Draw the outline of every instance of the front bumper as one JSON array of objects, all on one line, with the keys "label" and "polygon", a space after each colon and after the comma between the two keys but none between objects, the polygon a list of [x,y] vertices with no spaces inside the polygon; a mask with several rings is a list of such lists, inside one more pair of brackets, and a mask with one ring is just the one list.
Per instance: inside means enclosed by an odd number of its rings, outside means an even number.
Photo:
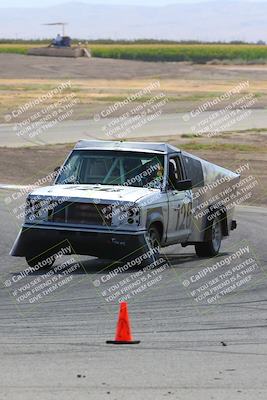
[{"label": "front bumper", "polygon": [[103,258],[119,259],[127,256],[142,249],[146,246],[145,235],[145,231],[138,231],[134,232],[128,231],[121,231],[94,229],[80,229],[24,224],[10,252],[10,255],[20,257],[29,257],[38,255],[46,252],[57,246],[65,241],[71,246],[73,254],[88,255]]}]

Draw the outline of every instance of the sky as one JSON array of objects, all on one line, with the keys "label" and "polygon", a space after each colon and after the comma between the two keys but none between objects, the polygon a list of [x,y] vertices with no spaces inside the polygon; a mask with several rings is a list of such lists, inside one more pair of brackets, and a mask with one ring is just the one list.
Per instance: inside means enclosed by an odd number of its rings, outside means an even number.
[{"label": "sky", "polygon": [[[168,4],[191,3],[213,1],[219,1],[217,0],[44,0],[40,1],[32,0],[0,0],[0,8],[21,7],[43,7],[58,4],[70,2],[74,3],[77,2],[81,2],[89,4],[125,4],[140,5],[163,6]],[[267,2],[267,0],[240,0],[243,1],[248,1],[252,3],[255,2]],[[231,0],[219,0],[222,2],[229,1],[233,1]]]},{"label": "sky", "polygon": [[[95,39],[100,38],[128,39],[145,38],[150,38],[180,40],[189,40],[189,39],[210,41],[215,40],[230,41],[234,40],[251,41],[257,42],[260,38],[266,40],[267,0],[41,0],[0,0],[0,37],[13,38],[42,38],[57,33],[54,27],[47,28],[43,24],[49,22],[68,21],[68,33],[74,37]],[[199,3],[195,6],[189,7],[173,7],[170,13],[168,9],[156,13],[156,19],[151,18],[151,10],[144,8],[141,14],[140,9],[131,9],[124,7],[118,7],[114,11],[104,5],[116,4],[130,5],[163,6],[169,4],[178,5],[182,3],[186,4]],[[85,3],[90,7],[81,14],[73,12],[77,8],[72,4]],[[69,7],[60,6],[54,9],[50,7],[66,3],[70,3]],[[99,8],[90,8],[91,4],[104,6]],[[48,7],[42,13],[38,7]],[[22,7],[17,10],[13,7]]]}]

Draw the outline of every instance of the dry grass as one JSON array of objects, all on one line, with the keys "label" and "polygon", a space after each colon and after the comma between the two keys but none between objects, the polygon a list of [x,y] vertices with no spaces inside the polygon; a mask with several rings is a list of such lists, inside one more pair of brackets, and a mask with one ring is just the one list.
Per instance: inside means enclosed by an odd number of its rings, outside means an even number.
[{"label": "dry grass", "polygon": [[[44,102],[48,105],[67,94],[73,93],[79,102],[75,109],[73,119],[80,119],[92,117],[94,113],[113,103],[125,100],[127,97],[150,85],[156,79],[142,79],[122,80],[100,79],[82,80],[76,79],[71,81],[71,87],[49,101]],[[169,100],[163,112],[186,112],[191,110],[205,102],[223,94],[239,82],[229,82],[220,80],[216,80],[208,82],[204,80],[162,79],[160,81],[160,87],[145,95],[137,101],[145,101],[154,96],[162,92],[167,96]],[[45,94],[65,81],[57,79],[0,79],[0,122],[5,123],[4,116],[20,106]],[[261,108],[267,106],[267,82],[261,82],[252,81],[250,83],[249,92],[255,95]],[[34,112],[38,112],[43,106],[43,104],[34,108]],[[19,122],[27,118],[27,113],[23,113]],[[225,101],[219,104],[225,106],[229,102]]]}]

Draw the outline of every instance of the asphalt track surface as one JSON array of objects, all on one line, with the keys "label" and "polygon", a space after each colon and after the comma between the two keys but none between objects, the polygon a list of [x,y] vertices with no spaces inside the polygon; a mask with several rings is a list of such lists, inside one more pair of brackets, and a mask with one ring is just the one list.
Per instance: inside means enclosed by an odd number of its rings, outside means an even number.
[{"label": "asphalt track surface", "polygon": [[[266,276],[267,248],[266,244],[267,228],[267,209],[241,206],[237,211],[238,228],[228,240],[224,241],[221,255],[216,262],[230,256],[240,246],[248,246],[257,259],[258,269],[253,272],[251,282],[238,289],[215,304],[203,305],[197,303],[181,283],[211,260],[199,260],[191,248],[182,249],[179,245],[168,248],[165,255],[171,266],[163,272],[159,283],[130,299],[129,306],[134,338],[142,341],[139,345],[119,347],[108,345],[104,341],[114,338],[118,309],[117,300],[109,303],[94,283],[101,280],[112,269],[104,270],[111,262],[82,257],[83,267],[73,272],[71,283],[61,290],[32,305],[20,305],[4,285],[7,279],[18,276],[27,267],[23,259],[10,257],[8,253],[19,230],[19,224],[10,214],[3,202],[8,191],[1,191],[1,271],[0,305],[1,315],[1,334],[0,339],[1,369],[0,400],[62,399],[66,400],[81,399],[174,399],[259,400],[267,398],[267,281]],[[120,281],[138,272],[140,267],[120,274]],[[34,279],[43,276],[50,270],[45,268],[26,278]],[[222,272],[230,267],[225,266]]]},{"label": "asphalt track surface", "polygon": [[[98,113],[94,119],[82,120],[74,121],[68,120],[61,122],[37,135],[30,138],[26,132],[22,134],[15,123],[0,124],[0,140],[1,146],[14,147],[48,144],[74,143],[81,139],[95,139],[112,140],[116,137],[112,132],[112,118],[102,118]],[[204,121],[206,121],[214,115],[214,112],[201,112],[199,116],[192,117],[187,113],[164,114],[160,115],[138,127],[127,133],[127,138],[137,138],[152,137],[157,137],[173,135],[180,135],[184,133],[195,133],[194,128],[199,126]],[[259,129],[267,129],[267,116],[265,110],[260,110],[255,109],[251,110],[246,110],[250,118],[244,118],[234,123],[224,127],[223,131]],[[127,125],[127,118],[124,126],[133,126],[133,124]],[[119,131],[123,133],[123,127]],[[32,130],[33,134],[36,131]]]}]

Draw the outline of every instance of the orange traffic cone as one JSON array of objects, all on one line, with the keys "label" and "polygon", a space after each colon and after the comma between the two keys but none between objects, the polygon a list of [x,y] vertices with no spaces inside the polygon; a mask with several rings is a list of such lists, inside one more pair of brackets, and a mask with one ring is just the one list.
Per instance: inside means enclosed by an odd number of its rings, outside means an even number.
[{"label": "orange traffic cone", "polygon": [[139,341],[134,341],[132,337],[131,330],[130,321],[128,313],[128,304],[125,302],[121,302],[120,305],[119,317],[116,332],[116,336],[114,341],[106,341],[107,344],[138,344],[141,342]]}]

